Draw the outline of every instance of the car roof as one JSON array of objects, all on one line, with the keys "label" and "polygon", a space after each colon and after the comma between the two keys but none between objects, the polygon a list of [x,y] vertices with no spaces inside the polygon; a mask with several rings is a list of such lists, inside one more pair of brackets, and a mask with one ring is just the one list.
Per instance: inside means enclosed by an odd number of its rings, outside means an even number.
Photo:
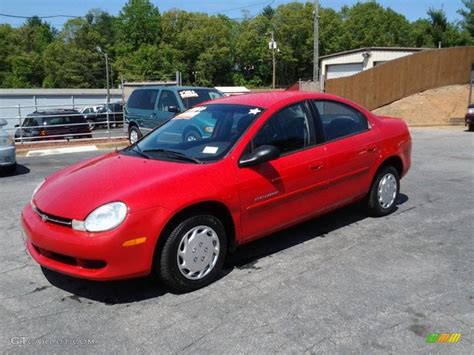
[{"label": "car roof", "polygon": [[161,86],[157,85],[159,86],[145,86],[136,88],[136,90],[141,90],[152,89],[156,90],[157,89],[166,89],[174,91],[188,90],[201,89],[218,91],[217,89],[210,87],[206,87],[186,86]]},{"label": "car roof", "polygon": [[254,93],[233,96],[229,96],[213,100],[212,104],[234,104],[258,107],[267,109],[284,101],[294,101],[310,99],[319,99],[340,100],[342,99],[333,95],[316,92],[292,91],[268,91],[270,92]]},{"label": "car roof", "polygon": [[78,113],[78,111],[71,109],[55,109],[57,110],[37,111],[33,112],[27,115],[28,116],[37,116],[50,115],[67,114],[71,114]]}]

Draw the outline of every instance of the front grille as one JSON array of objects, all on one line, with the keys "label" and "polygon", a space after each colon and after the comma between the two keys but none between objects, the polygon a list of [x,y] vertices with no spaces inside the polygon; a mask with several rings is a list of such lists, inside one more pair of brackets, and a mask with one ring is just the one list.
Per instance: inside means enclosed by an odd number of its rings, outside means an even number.
[{"label": "front grille", "polygon": [[105,261],[101,260],[93,260],[81,259],[54,252],[46,249],[41,248],[33,244],[32,244],[37,253],[48,259],[64,264],[68,265],[82,268],[87,269],[93,269],[95,270],[103,268],[107,265]]},{"label": "front grille", "polygon": [[37,206],[33,205],[32,206],[33,210],[37,213],[44,222],[48,222],[64,226],[71,227],[72,227],[72,220],[70,219],[52,215],[44,212],[40,210]]}]

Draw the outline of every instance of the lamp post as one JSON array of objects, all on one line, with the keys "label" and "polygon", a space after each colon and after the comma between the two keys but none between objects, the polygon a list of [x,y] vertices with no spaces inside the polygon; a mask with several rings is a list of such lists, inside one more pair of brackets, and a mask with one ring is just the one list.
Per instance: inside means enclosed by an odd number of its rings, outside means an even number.
[{"label": "lamp post", "polygon": [[104,51],[102,50],[100,46],[97,46],[96,49],[98,53],[104,55],[105,59],[106,67],[106,82],[107,96],[106,100],[107,104],[107,106],[109,106],[110,100],[110,96],[109,77],[109,73],[108,54]]}]

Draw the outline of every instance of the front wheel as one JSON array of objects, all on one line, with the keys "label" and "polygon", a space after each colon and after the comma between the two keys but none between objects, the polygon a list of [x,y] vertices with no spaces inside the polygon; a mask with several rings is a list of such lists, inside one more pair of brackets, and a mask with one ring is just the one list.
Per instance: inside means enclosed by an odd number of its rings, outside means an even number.
[{"label": "front wheel", "polygon": [[184,135],[183,140],[186,142],[190,142],[199,140],[203,137],[201,135],[198,131],[194,129],[189,129]]},{"label": "front wheel", "polygon": [[168,236],[163,236],[166,240],[161,251],[156,257],[159,258],[155,263],[158,270],[156,270],[161,280],[172,289],[181,292],[189,292],[210,284],[218,277],[221,271],[227,248],[227,239],[224,226],[219,219],[211,215],[198,215],[187,218],[177,225]]},{"label": "front wheel", "polygon": [[374,216],[385,216],[393,212],[396,208],[396,201],[399,193],[400,183],[400,179],[398,171],[392,166],[386,166],[379,171],[371,187],[368,198],[368,206],[370,214]]},{"label": "front wheel", "polygon": [[129,131],[129,140],[130,144],[133,144],[137,142],[142,136],[142,135],[138,128],[134,126],[132,126]]}]

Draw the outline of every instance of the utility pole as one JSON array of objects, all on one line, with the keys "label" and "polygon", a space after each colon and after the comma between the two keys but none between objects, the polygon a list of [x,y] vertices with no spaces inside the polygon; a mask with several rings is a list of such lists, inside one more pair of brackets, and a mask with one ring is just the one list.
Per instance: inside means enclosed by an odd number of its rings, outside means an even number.
[{"label": "utility pole", "polygon": [[275,52],[277,49],[277,44],[274,39],[274,31],[271,31],[271,40],[269,43],[269,49],[272,50],[272,89],[275,90],[276,78],[276,61]]},{"label": "utility pole", "polygon": [[316,83],[319,79],[319,0],[315,0],[314,3],[314,37],[313,60],[313,82],[315,82]]}]

